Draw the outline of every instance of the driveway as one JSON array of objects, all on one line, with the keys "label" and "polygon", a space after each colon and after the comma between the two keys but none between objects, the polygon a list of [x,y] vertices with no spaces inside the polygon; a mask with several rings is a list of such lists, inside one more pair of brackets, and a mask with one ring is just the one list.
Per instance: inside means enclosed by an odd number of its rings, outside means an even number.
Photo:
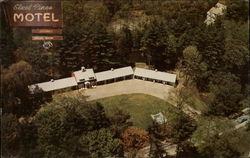
[{"label": "driveway", "polygon": [[170,89],[171,90],[175,88],[173,86],[165,85],[159,83],[155,83],[148,81],[133,79],[131,80],[127,80],[113,83],[104,85],[97,86],[96,88],[80,90],[80,92],[84,94],[85,96],[89,96],[87,100],[93,100],[107,97],[125,94],[142,93],[154,96],[165,100],[168,98]]},{"label": "driveway", "polygon": [[[165,85],[148,81],[145,81],[136,79],[132,79],[130,80],[126,80],[118,82],[102,85],[97,86],[96,88],[86,89],[81,89],[68,93],[70,92],[68,92],[64,94],[70,95],[79,91],[83,95],[88,97],[87,100],[89,101],[103,98],[108,97],[125,94],[133,94],[138,93],[147,94],[165,100],[171,104],[175,106],[176,106],[176,102],[175,104],[172,99],[169,99],[171,92],[175,89],[173,86]],[[201,113],[202,112],[198,111],[186,104],[183,108],[183,111],[188,115],[193,118],[196,119],[196,115]]]}]

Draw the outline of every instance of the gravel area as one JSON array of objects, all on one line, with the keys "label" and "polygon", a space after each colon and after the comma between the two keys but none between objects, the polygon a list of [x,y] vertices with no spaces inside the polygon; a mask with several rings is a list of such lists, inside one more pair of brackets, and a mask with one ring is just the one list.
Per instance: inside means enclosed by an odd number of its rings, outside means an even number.
[{"label": "gravel area", "polygon": [[175,88],[173,86],[165,85],[159,83],[155,83],[148,81],[134,79],[130,80],[127,80],[98,86],[96,88],[79,90],[86,96],[88,96],[88,100],[93,100],[107,97],[125,94],[141,93],[151,95],[165,100],[168,98],[170,90]]}]

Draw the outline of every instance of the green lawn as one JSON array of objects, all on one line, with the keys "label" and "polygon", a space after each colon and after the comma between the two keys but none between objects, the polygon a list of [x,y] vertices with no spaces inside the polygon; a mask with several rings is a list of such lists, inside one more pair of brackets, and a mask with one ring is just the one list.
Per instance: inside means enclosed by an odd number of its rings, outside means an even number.
[{"label": "green lawn", "polygon": [[128,95],[120,95],[112,97],[109,97],[92,101],[90,102],[97,102],[97,101],[103,104],[108,115],[111,115],[115,108],[116,109],[121,109],[124,111],[128,112],[131,116],[131,120],[135,126],[136,126],[143,129],[147,129],[147,128],[151,123],[152,125],[152,120],[150,114],[155,114],[161,112],[167,117],[165,118],[170,118],[173,113],[176,109],[172,105],[161,99],[157,98],[153,96],[142,94],[130,94]]}]

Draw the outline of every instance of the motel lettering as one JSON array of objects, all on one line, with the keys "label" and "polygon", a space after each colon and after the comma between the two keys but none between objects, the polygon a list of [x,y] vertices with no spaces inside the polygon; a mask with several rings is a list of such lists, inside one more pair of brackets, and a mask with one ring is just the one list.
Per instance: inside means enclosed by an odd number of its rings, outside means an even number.
[{"label": "motel lettering", "polygon": [[55,18],[55,14],[53,13],[26,13],[27,14],[19,13],[14,13],[13,17],[13,21],[16,22],[57,22],[60,20],[57,18]]},{"label": "motel lettering", "polygon": [[16,27],[20,27],[18,26],[25,27],[32,27],[36,26],[41,27],[45,26],[45,27],[49,26],[50,27],[62,27],[61,5],[61,2],[55,1],[9,1],[11,2],[7,2],[7,8],[8,16],[10,23],[11,26]]}]

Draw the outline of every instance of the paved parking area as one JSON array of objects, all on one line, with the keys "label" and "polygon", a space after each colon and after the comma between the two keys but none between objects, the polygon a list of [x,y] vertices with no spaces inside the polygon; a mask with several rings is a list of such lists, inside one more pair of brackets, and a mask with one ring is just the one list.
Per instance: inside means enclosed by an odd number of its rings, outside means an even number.
[{"label": "paved parking area", "polygon": [[130,80],[127,80],[98,86],[96,88],[80,90],[80,92],[84,94],[85,96],[89,96],[87,100],[93,100],[107,97],[125,94],[142,93],[150,95],[166,100],[169,96],[169,92],[174,88],[173,86],[165,85],[158,83],[154,83],[149,81],[145,81],[134,79]]},{"label": "paved parking area", "polygon": [[[125,94],[133,94],[138,93],[147,94],[165,100],[171,104],[175,106],[176,106],[176,104],[172,97],[174,97],[172,92],[177,88],[172,87],[174,86],[159,84],[161,83],[156,83],[148,81],[145,81],[137,79],[133,79],[129,80],[121,81],[118,82],[102,85],[97,86],[96,88],[86,89],[81,89],[70,92],[67,92],[63,94],[66,95],[74,95],[80,92],[82,95],[87,96],[87,100],[89,101],[103,98],[108,97]],[[201,114],[201,112],[193,108],[186,104],[185,104],[183,108],[183,110],[186,114],[195,119],[197,114]],[[170,97],[171,94],[171,99]]]}]

